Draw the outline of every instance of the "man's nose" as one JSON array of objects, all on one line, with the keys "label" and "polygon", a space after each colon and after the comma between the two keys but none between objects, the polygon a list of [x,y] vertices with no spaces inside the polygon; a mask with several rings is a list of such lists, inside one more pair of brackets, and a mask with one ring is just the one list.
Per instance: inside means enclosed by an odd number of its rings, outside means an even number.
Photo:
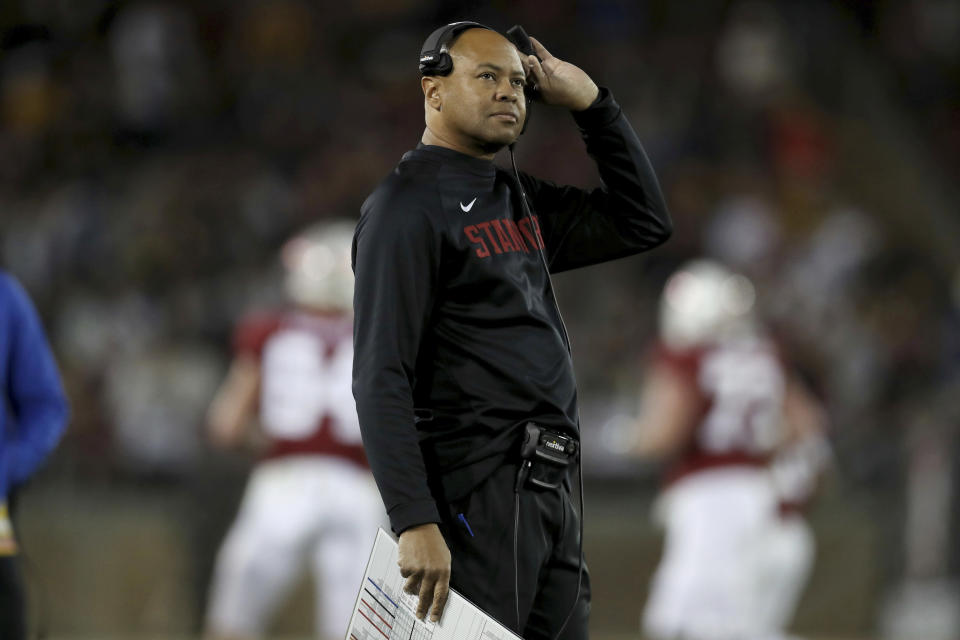
[{"label": "man's nose", "polygon": [[502,82],[498,84],[496,98],[499,101],[506,101],[515,102],[519,99],[518,94],[520,90],[515,86],[511,80],[507,79],[506,82]]}]

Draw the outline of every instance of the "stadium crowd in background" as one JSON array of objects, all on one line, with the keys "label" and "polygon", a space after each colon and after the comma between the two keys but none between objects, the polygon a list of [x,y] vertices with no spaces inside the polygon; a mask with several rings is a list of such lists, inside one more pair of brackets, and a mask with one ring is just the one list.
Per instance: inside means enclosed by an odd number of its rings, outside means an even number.
[{"label": "stadium crowd in background", "polygon": [[[960,525],[956,399],[960,385],[960,258],[957,254],[956,184],[960,181],[960,7],[947,0],[780,2],[701,0],[695,3],[526,1],[510,7],[386,0],[315,4],[299,0],[99,2],[12,2],[0,9],[0,256],[36,301],[60,363],[75,419],[43,482],[55,483],[182,482],[208,456],[198,427],[226,364],[232,323],[250,307],[277,303],[275,251],[293,231],[319,219],[356,215],[363,198],[414,140],[421,118],[410,57],[429,28],[464,17],[502,27],[521,23],[617,92],[657,168],[677,226],[672,242],[652,257],[562,276],[557,283],[576,353],[586,423],[602,424],[618,406],[633,406],[643,349],[655,332],[657,297],[669,273],[689,258],[705,255],[721,260],[754,280],[763,316],[829,414],[841,491],[871,511],[882,537],[882,584],[937,582],[960,574],[960,555],[951,543]],[[544,112],[518,144],[518,159],[560,183],[595,182],[588,159],[557,151],[580,143]],[[615,438],[584,440],[586,478],[625,466]]]}]

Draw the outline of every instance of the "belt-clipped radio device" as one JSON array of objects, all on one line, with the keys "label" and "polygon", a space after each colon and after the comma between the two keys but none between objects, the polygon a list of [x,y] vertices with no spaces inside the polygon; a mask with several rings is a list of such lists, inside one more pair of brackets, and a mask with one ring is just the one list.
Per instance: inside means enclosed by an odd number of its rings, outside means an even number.
[{"label": "belt-clipped radio device", "polygon": [[567,469],[575,461],[579,447],[577,441],[570,437],[542,427],[529,421],[525,426],[524,437],[520,452],[521,466],[518,472],[515,487],[516,491],[527,481],[533,487],[544,489],[559,489],[566,475]]}]

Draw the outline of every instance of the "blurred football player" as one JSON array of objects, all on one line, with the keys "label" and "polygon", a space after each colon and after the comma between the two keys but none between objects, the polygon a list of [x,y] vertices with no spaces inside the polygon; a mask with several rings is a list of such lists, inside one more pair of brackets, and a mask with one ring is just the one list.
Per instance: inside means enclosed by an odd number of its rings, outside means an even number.
[{"label": "blurred football player", "polygon": [[339,638],[344,635],[376,530],[387,519],[365,460],[351,387],[353,278],[350,265],[350,248],[355,223],[340,221],[315,227],[289,241],[282,251],[288,295],[295,307],[287,311],[250,318],[240,324],[234,336],[236,354],[226,378],[211,405],[207,419],[212,442],[226,448],[246,441],[251,418],[257,413],[267,449],[263,460],[255,467],[237,517],[220,550],[214,574],[207,620],[208,638],[252,638],[262,636],[282,600],[298,580],[304,567],[312,568],[316,597],[316,627],[319,638]]},{"label": "blurred football player", "polygon": [[669,461],[665,486],[654,511],[666,534],[664,550],[643,616],[643,631],[653,639],[724,640],[782,637],[812,564],[813,538],[799,515],[782,516],[781,503],[801,498],[825,460],[821,406],[782,362],[774,342],[766,335],[754,312],[755,292],[750,280],[710,261],[698,260],[683,267],[668,280],[660,306],[660,339],[649,364],[637,426],[635,454]]}]

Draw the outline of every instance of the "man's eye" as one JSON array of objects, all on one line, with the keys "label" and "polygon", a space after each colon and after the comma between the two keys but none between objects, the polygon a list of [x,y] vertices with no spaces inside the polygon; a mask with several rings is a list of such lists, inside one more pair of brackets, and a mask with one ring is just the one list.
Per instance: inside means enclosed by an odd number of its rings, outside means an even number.
[{"label": "man's eye", "polygon": [[514,86],[518,87],[519,88],[524,88],[526,84],[525,80],[519,79],[514,79],[513,82]]},{"label": "man's eye", "polygon": [[483,72],[479,77],[483,79],[493,79],[494,75],[488,72]]}]

